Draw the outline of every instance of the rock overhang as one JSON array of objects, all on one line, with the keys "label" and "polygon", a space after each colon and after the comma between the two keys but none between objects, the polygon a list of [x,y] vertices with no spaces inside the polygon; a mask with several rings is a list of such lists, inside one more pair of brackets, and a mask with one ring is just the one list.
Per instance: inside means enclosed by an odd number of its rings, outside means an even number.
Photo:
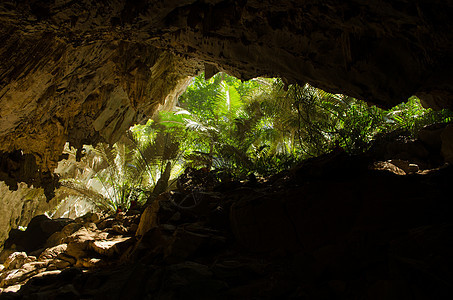
[{"label": "rock overhang", "polygon": [[[260,76],[280,76],[290,83],[308,83],[332,92],[343,93],[386,107],[394,106],[414,94],[420,97],[424,105],[435,108],[452,108],[453,26],[449,20],[453,12],[453,1],[322,1],[231,1],[227,0],[143,1],[116,0],[108,2],[35,0],[26,2],[4,2],[0,4],[0,39],[2,43],[0,50],[0,150],[2,154],[2,179],[13,183],[20,180],[37,185],[55,181],[48,176],[54,169],[66,141],[79,148],[83,143],[115,142],[125,129],[149,115],[188,77],[200,71],[205,64],[210,73],[222,70],[244,79]],[[21,167],[21,161],[30,162],[30,168]],[[17,158],[19,154],[29,158]]]}]

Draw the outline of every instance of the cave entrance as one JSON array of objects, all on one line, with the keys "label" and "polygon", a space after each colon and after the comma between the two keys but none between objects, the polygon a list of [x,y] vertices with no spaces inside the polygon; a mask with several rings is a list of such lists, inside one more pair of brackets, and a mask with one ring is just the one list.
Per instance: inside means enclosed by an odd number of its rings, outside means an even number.
[{"label": "cave entrance", "polygon": [[[59,171],[63,186],[70,195],[50,214],[55,217],[69,216],[76,217],[91,210],[99,210],[111,213],[149,204],[160,194],[170,190],[182,189],[183,181],[195,181],[194,176],[207,177],[200,181],[197,189],[205,191],[207,185],[213,185],[232,180],[264,180],[270,176],[289,169],[305,160],[327,154],[332,151],[343,151],[353,156],[369,150],[375,142],[390,132],[403,132],[408,139],[415,138],[422,127],[436,123],[444,123],[451,120],[452,114],[448,110],[434,111],[422,107],[418,98],[412,97],[405,102],[389,110],[384,110],[345,95],[328,93],[308,85],[285,85],[282,80],[275,78],[257,78],[247,81],[242,81],[225,73],[218,73],[206,81],[203,73],[193,78],[185,91],[170,105],[166,105],[144,124],[131,127],[115,145],[99,144],[95,147],[84,146],[84,159],[76,163],[76,149],[65,148],[72,159],[60,163]],[[394,166],[393,171],[399,174],[408,174],[431,168],[441,163],[441,157],[433,157],[429,164],[419,157],[404,154],[396,157],[386,156],[381,159],[393,161],[377,164],[376,168],[389,168],[389,164]]]},{"label": "cave entrance", "polygon": [[[140,296],[146,293],[162,294],[160,282],[169,282],[170,292],[181,288],[181,281],[167,281],[172,278],[187,278],[182,287],[201,295],[233,294],[250,275],[250,288],[255,292],[257,279],[272,287],[279,275],[283,277],[276,293],[286,289],[299,292],[301,277],[309,283],[316,282],[315,288],[329,286],[329,293],[337,293],[336,282],[332,288],[328,285],[339,278],[354,287],[359,277],[361,287],[373,281],[372,291],[383,282],[378,278],[395,276],[395,281],[402,282],[409,261],[416,275],[441,291],[446,290],[442,277],[427,275],[414,256],[440,276],[438,261],[432,262],[432,250],[437,258],[451,252],[451,205],[448,200],[451,169],[442,165],[451,158],[448,152],[451,112],[424,110],[416,97],[389,110],[383,110],[347,96],[328,93],[308,85],[286,85],[279,79],[259,78],[244,82],[225,74],[219,74],[207,81],[201,75],[194,78],[187,89],[170,108],[158,112],[144,124],[133,126],[113,145],[101,143],[83,148],[82,158],[77,161],[78,152],[67,145],[65,151],[70,159],[60,162],[58,169],[63,186],[56,194],[67,198],[50,214],[54,219],[41,215],[34,217],[25,229],[11,231],[0,256],[2,283],[5,292],[27,293],[51,282],[54,287],[68,286],[68,274],[74,273],[73,289],[79,295],[105,294],[91,288],[102,278],[115,283],[115,287],[108,286],[105,292],[118,296],[117,282],[141,282],[138,286],[126,290]],[[417,252],[421,242],[435,246],[426,253]],[[157,291],[143,291],[149,277]],[[330,270],[320,276],[310,268],[317,269]],[[200,282],[212,282],[212,287],[200,287]],[[171,276],[154,278],[173,271]],[[394,265],[395,257],[404,263]],[[37,273],[41,280],[30,280]],[[289,295],[284,292],[278,298]]]}]

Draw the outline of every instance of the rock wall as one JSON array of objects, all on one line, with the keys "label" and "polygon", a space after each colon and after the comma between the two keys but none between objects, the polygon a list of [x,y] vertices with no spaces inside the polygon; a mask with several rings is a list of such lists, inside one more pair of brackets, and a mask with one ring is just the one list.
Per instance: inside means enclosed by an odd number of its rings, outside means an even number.
[{"label": "rock wall", "polygon": [[26,227],[32,218],[37,215],[42,214],[48,210],[53,208],[55,205],[54,201],[47,202],[44,195],[43,189],[36,189],[32,187],[28,187],[25,183],[19,183],[18,189],[15,191],[11,191],[5,183],[0,182],[0,250],[3,246],[3,242],[8,238],[8,233],[12,228],[16,229],[20,226]]},{"label": "rock wall", "polygon": [[434,107],[451,106],[451,85],[453,60],[452,25],[449,21],[453,8],[453,1],[340,1],[234,1],[195,1],[189,4],[179,6],[166,16],[165,20],[170,32],[164,34],[158,43],[207,62],[219,69],[224,69],[245,79],[259,75],[282,76],[290,82],[306,82],[329,91],[340,92],[384,106],[393,106],[416,94],[423,99],[425,104]]},{"label": "rock wall", "polygon": [[[10,46],[6,52],[11,56],[8,69],[2,69],[3,80],[0,97],[1,116],[0,123],[0,152],[5,158],[8,171],[4,172],[0,178],[8,183],[15,180],[30,183],[41,183],[44,175],[54,170],[66,140],[79,149],[84,143],[94,144],[102,140],[113,144],[132,124],[142,121],[153,113],[158,105],[163,104],[168,94],[173,93],[189,75],[195,73],[184,59],[152,47],[114,41],[108,42],[100,41],[78,47],[62,42],[52,34],[44,34],[34,38],[27,37],[19,41],[10,36],[5,43]],[[17,172],[7,165],[13,160],[10,153],[15,150],[23,151],[18,156],[33,154],[32,164],[38,166],[31,172]],[[27,53],[19,53],[25,49]]]},{"label": "rock wall", "polygon": [[222,69],[243,79],[260,75],[281,76],[288,82],[309,83],[332,92],[340,92],[387,107],[399,103],[415,93],[425,105],[435,108],[453,107],[453,69],[453,0],[345,1],[271,1],[194,0],[172,1],[141,0],[137,1],[116,0],[110,1],[65,1],[32,0],[28,1],[1,1],[0,8],[0,145],[1,169],[0,178],[13,188],[21,181],[38,186],[47,186],[46,195],[51,196],[56,180],[51,176],[66,141],[79,148],[83,143],[95,143],[101,140],[114,142],[127,127],[151,114],[180,83],[185,78],[198,72],[204,63],[208,75]]},{"label": "rock wall", "polygon": [[[451,191],[452,166],[420,171],[416,174],[404,175],[391,168],[367,168],[377,162],[371,153],[352,157],[339,151],[308,160],[289,171],[272,177],[265,181],[221,182],[215,173],[189,172],[178,193],[164,193],[143,211],[120,212],[113,215],[88,214],[75,220],[49,220],[44,216],[35,216],[25,232],[16,232],[0,254],[0,299],[295,299],[445,299],[452,294],[453,234]],[[401,156],[408,147],[400,147]],[[408,146],[417,142],[407,141]]]}]

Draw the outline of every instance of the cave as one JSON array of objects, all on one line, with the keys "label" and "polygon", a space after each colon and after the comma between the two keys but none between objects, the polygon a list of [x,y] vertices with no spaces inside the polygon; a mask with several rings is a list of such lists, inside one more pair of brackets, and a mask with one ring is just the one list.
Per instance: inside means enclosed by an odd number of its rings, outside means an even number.
[{"label": "cave", "polygon": [[[221,71],[245,80],[260,76],[281,78],[287,85],[308,83],[329,92],[345,94],[384,108],[390,108],[416,95],[425,108],[453,110],[453,1],[306,1],[188,0],[180,1],[126,0],[104,1],[1,1],[0,10],[0,175],[2,195],[2,239],[6,240],[9,229],[32,221],[56,232],[69,224],[55,223],[36,215],[46,210],[60,182],[54,173],[66,143],[78,149],[84,144],[115,143],[131,125],[142,123],[161,107],[171,104],[186,86],[188,79],[203,71],[208,78]],[[265,195],[249,189],[244,198],[228,206],[229,217],[217,221],[228,223],[232,236],[220,237],[213,231],[194,223],[175,228],[163,223],[158,226],[150,221],[158,213],[165,214],[164,199],[161,207],[149,206],[141,216],[150,222],[140,227],[140,240],[114,240],[128,249],[127,261],[90,273],[75,267],[33,279],[17,293],[1,293],[0,298],[17,299],[29,297],[115,298],[140,299],[148,297],[171,299],[188,298],[291,298],[312,299],[353,298],[376,299],[401,298],[405,299],[450,298],[453,293],[451,266],[452,234],[450,189],[452,170],[448,165],[424,176],[400,176],[370,171],[365,160],[352,158],[342,153],[333,153],[325,157],[309,161],[294,173],[289,189],[277,189]],[[442,149],[452,152],[453,134],[451,125],[424,140],[442,140]],[[184,251],[196,244],[199,260],[188,259]],[[14,191],[26,193],[26,201],[14,199]],[[234,247],[224,249],[228,239],[234,239]],[[96,215],[80,222],[97,223]],[[226,250],[213,260],[212,252]],[[43,190],[39,196],[30,186]],[[229,190],[228,198],[239,198]],[[448,153],[444,161],[453,163]],[[174,244],[164,249],[170,239]]]}]

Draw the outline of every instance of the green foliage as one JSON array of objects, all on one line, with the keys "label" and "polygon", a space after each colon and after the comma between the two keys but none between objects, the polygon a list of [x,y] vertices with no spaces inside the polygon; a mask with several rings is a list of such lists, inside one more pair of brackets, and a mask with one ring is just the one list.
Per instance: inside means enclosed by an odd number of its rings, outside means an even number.
[{"label": "green foliage", "polygon": [[382,111],[374,107],[370,107],[366,103],[344,95],[331,94],[307,85],[300,87],[296,85],[290,87],[288,95],[293,101],[297,117],[296,123],[298,127],[295,130],[297,136],[298,146],[303,149],[306,157],[315,156],[328,152],[335,146],[340,146],[347,151],[351,153],[360,152],[366,149],[373,136],[379,131],[378,124],[382,123]]},{"label": "green foliage", "polygon": [[181,157],[180,144],[185,125],[181,122],[182,118],[177,114],[171,114],[163,112],[157,116],[155,120],[149,120],[146,125],[135,126],[118,142],[112,146],[102,143],[95,147],[85,146],[86,155],[82,173],[74,178],[70,178],[62,181],[63,185],[71,189],[95,205],[101,211],[115,212],[118,208],[128,209],[133,201],[143,204],[152,196],[166,190],[171,173],[172,168]]},{"label": "green foliage", "polygon": [[192,150],[186,157],[188,164],[193,167],[203,166],[209,168],[223,169],[239,177],[244,177],[249,173],[255,171],[254,162],[250,154],[251,145],[256,145],[260,137],[258,130],[254,130],[259,119],[249,114],[245,107],[260,86],[258,82],[251,81],[243,82],[227,74],[219,73],[207,82],[200,76],[196,77],[193,84],[180,99],[180,106],[187,110],[191,115],[186,115],[187,128],[191,130],[195,143]]},{"label": "green foliage", "polygon": [[[143,174],[145,170],[140,168],[141,164],[137,161],[137,157],[134,152],[127,148],[125,144],[119,143],[112,146],[101,143],[94,148],[89,146],[85,146],[86,155],[83,166],[83,172],[78,176],[74,178],[69,178],[62,181],[62,185],[70,188],[96,206],[99,210],[113,212],[120,208],[125,209],[129,207],[131,201],[143,201],[146,192],[142,189],[144,178]],[[99,164],[103,166],[98,168]]]},{"label": "green foliage", "polygon": [[452,121],[452,113],[447,111],[436,112],[424,109],[416,97],[411,97],[407,103],[403,103],[388,111],[369,105],[362,101],[343,95],[328,93],[307,84],[303,86],[295,85],[285,86],[281,80],[259,78],[244,83],[226,74],[219,73],[208,81],[204,80],[202,74],[194,79],[193,83],[179,100],[179,105],[189,112],[184,116],[187,127],[192,130],[194,144],[185,156],[191,166],[202,166],[226,170],[241,179],[250,173],[267,175],[290,167],[299,160],[327,153],[337,146],[350,153],[359,153],[368,149],[376,135],[403,128],[414,134],[423,126],[434,123]]},{"label": "green foliage", "polygon": [[433,111],[432,109],[424,109],[421,104],[419,99],[413,95],[407,102],[398,105],[386,112],[385,119],[386,117],[386,125],[385,129],[388,131],[390,130],[401,129],[406,130],[414,136],[423,127],[431,124],[440,123],[447,123],[453,121],[453,113],[448,110]]},{"label": "green foliage", "polygon": [[184,94],[179,99],[179,106],[185,109],[195,116],[200,120],[204,120],[208,124],[219,122],[219,118],[224,117],[234,117],[239,111],[243,104],[243,100],[260,85],[254,81],[242,82],[234,77],[223,73],[218,73],[209,80],[204,80],[204,74],[194,77],[193,81]]},{"label": "green foliage", "polygon": [[376,135],[400,129],[406,130],[414,135],[423,126],[435,123],[452,121],[453,115],[450,111],[433,111],[422,108],[419,99],[415,97],[387,111],[368,105],[364,102],[344,95],[328,93],[307,84],[301,86],[296,84],[287,86],[279,79],[258,78],[245,82],[223,73],[219,73],[206,82],[201,74],[195,78],[184,94],[179,98],[178,107],[172,112],[162,111],[144,125],[133,126],[123,140],[112,146],[100,144],[95,148],[85,148],[91,159],[87,161],[81,176],[66,181],[65,185],[92,201],[101,209],[114,211],[119,207],[128,208],[132,201],[143,202],[148,201],[167,189],[172,177],[176,177],[186,167],[214,169],[241,179],[251,174],[266,176],[288,169],[301,160],[323,154],[340,147],[350,153],[359,153],[368,149]]}]

